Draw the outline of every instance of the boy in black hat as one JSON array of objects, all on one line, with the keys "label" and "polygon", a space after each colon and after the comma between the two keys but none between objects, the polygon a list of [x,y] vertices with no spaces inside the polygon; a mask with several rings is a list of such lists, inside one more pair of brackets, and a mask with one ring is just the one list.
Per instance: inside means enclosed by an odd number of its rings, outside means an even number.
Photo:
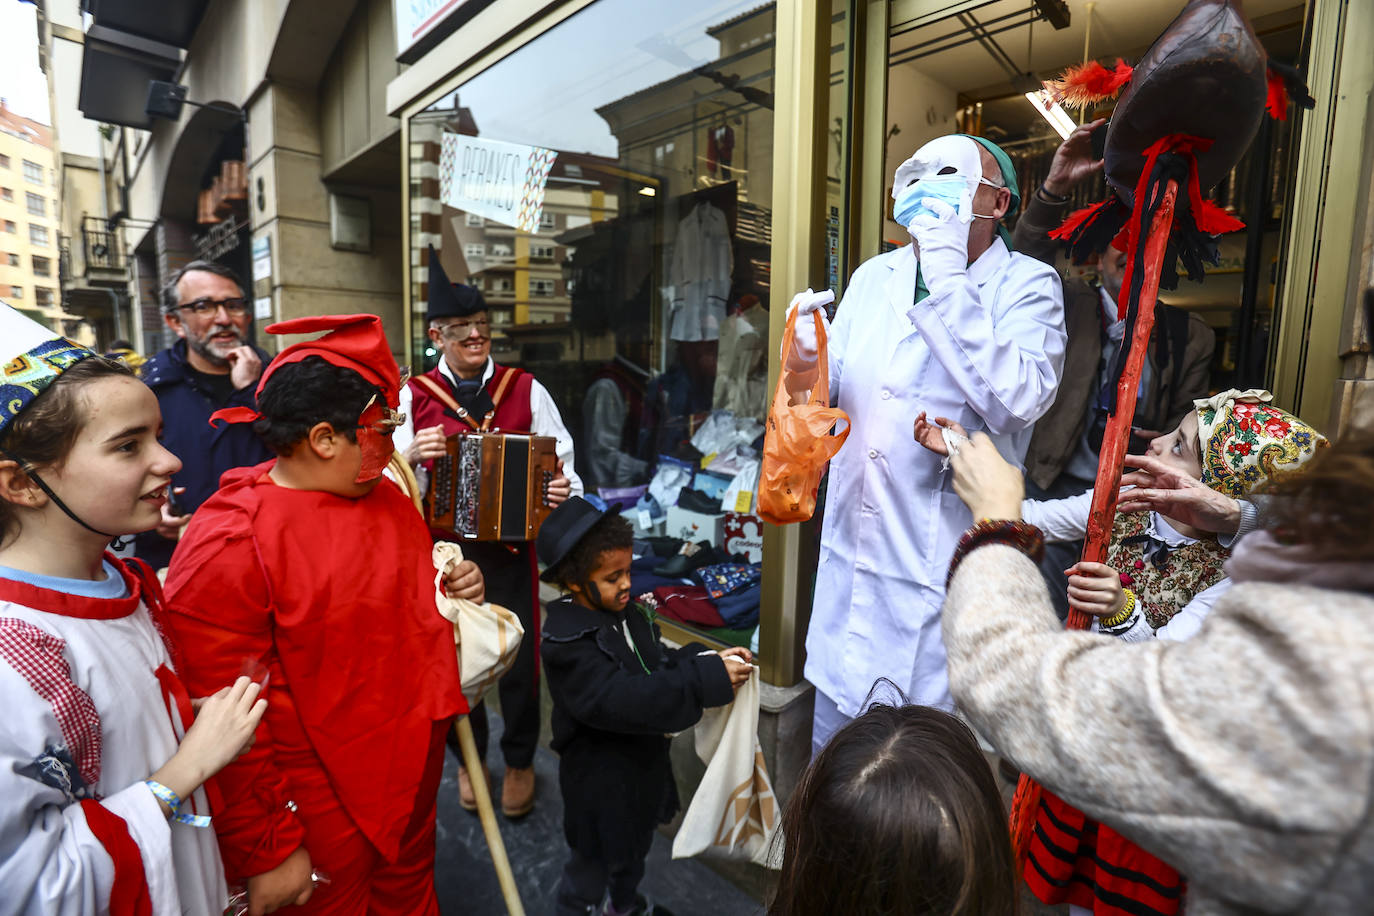
[{"label": "boy in black hat", "polygon": [[693,727],[706,707],[726,705],[752,672],[750,651],[737,647],[714,652],[697,642],[673,651],[662,645],[652,611],[630,600],[631,526],[617,514],[600,512],[580,497],[571,497],[545,520],[536,542],[539,559],[548,567],[542,577],[569,592],[547,606],[541,653],[553,702],[553,749],[559,753],[565,836],[572,852],[558,887],[556,911],[561,916],[667,914],[636,893],[655,826],[670,819],[679,805],[669,757],[669,733]]}]

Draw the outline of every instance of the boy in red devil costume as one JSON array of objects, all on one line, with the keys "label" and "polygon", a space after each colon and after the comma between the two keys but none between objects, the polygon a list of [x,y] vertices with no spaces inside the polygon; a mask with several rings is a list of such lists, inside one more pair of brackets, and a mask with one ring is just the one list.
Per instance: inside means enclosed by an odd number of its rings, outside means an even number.
[{"label": "boy in red devil costume", "polygon": [[[401,377],[376,315],[309,317],[275,324],[268,333],[331,332],[285,349],[263,374],[256,393],[260,412],[241,407],[219,411],[211,421],[248,422],[277,454],[275,461],[225,473],[219,491],[202,505],[175,552],[166,584],[171,632],[185,661],[185,679],[193,691],[222,679],[222,672],[265,672],[269,708],[250,751],[222,771],[217,784],[224,801],[215,818],[227,877],[246,886],[251,916],[295,903],[311,914],[438,914],[433,884],[435,805],[446,733],[455,716],[467,711],[460,689],[451,627],[435,609],[430,536],[410,501],[381,473],[391,454]],[[450,593],[481,600],[481,573],[467,563],[448,582]],[[312,873],[330,879],[315,888]]]}]

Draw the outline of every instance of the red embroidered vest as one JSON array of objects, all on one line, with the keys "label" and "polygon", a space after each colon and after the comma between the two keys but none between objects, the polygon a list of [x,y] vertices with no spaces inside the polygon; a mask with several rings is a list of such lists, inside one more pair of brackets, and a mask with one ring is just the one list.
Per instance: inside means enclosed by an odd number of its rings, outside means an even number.
[{"label": "red embroidered vest", "polygon": [[[524,370],[493,364],[494,372],[484,388],[493,399],[506,373],[516,373],[496,407],[489,431],[530,432],[532,424],[530,393],[533,376]],[[417,431],[442,424],[446,435],[472,430],[471,426],[445,405],[421,382],[413,378],[408,384],[412,392],[413,428]],[[437,366],[424,374],[452,395],[452,387]],[[473,417],[477,424],[481,425],[482,417]]]}]

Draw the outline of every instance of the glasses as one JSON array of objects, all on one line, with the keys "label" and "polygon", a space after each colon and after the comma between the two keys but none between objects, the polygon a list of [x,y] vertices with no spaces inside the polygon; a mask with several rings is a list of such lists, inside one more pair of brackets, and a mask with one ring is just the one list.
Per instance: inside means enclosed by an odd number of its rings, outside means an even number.
[{"label": "glasses", "polygon": [[450,340],[460,340],[470,336],[471,330],[475,327],[480,335],[484,337],[488,335],[490,324],[489,318],[470,321],[457,321],[444,326],[441,330],[441,335]]},{"label": "glasses", "polygon": [[176,310],[189,310],[199,317],[214,314],[222,306],[230,317],[241,317],[247,313],[250,305],[247,299],[240,297],[217,300],[209,298],[201,298],[176,306]]}]

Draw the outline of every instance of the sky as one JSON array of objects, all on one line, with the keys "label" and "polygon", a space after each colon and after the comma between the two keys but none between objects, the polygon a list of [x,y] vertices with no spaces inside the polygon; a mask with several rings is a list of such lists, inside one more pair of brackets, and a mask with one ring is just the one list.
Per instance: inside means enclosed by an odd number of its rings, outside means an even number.
[{"label": "sky", "polygon": [[38,65],[35,7],[30,3],[13,0],[0,0],[0,36],[4,36],[4,43],[0,50],[5,59],[5,66],[0,72],[0,95],[12,111],[47,125],[51,120],[45,79]]},{"label": "sky", "polygon": [[[698,0],[665,10],[663,5],[644,3],[640,0],[604,0],[573,17],[458,88],[461,104],[471,109],[482,137],[617,158],[620,144],[594,109],[718,58],[719,43],[705,32],[706,28],[759,5],[764,0]],[[609,45],[621,50],[612,60],[583,52],[584,48]],[[438,101],[437,107],[450,107],[452,95]]]}]

